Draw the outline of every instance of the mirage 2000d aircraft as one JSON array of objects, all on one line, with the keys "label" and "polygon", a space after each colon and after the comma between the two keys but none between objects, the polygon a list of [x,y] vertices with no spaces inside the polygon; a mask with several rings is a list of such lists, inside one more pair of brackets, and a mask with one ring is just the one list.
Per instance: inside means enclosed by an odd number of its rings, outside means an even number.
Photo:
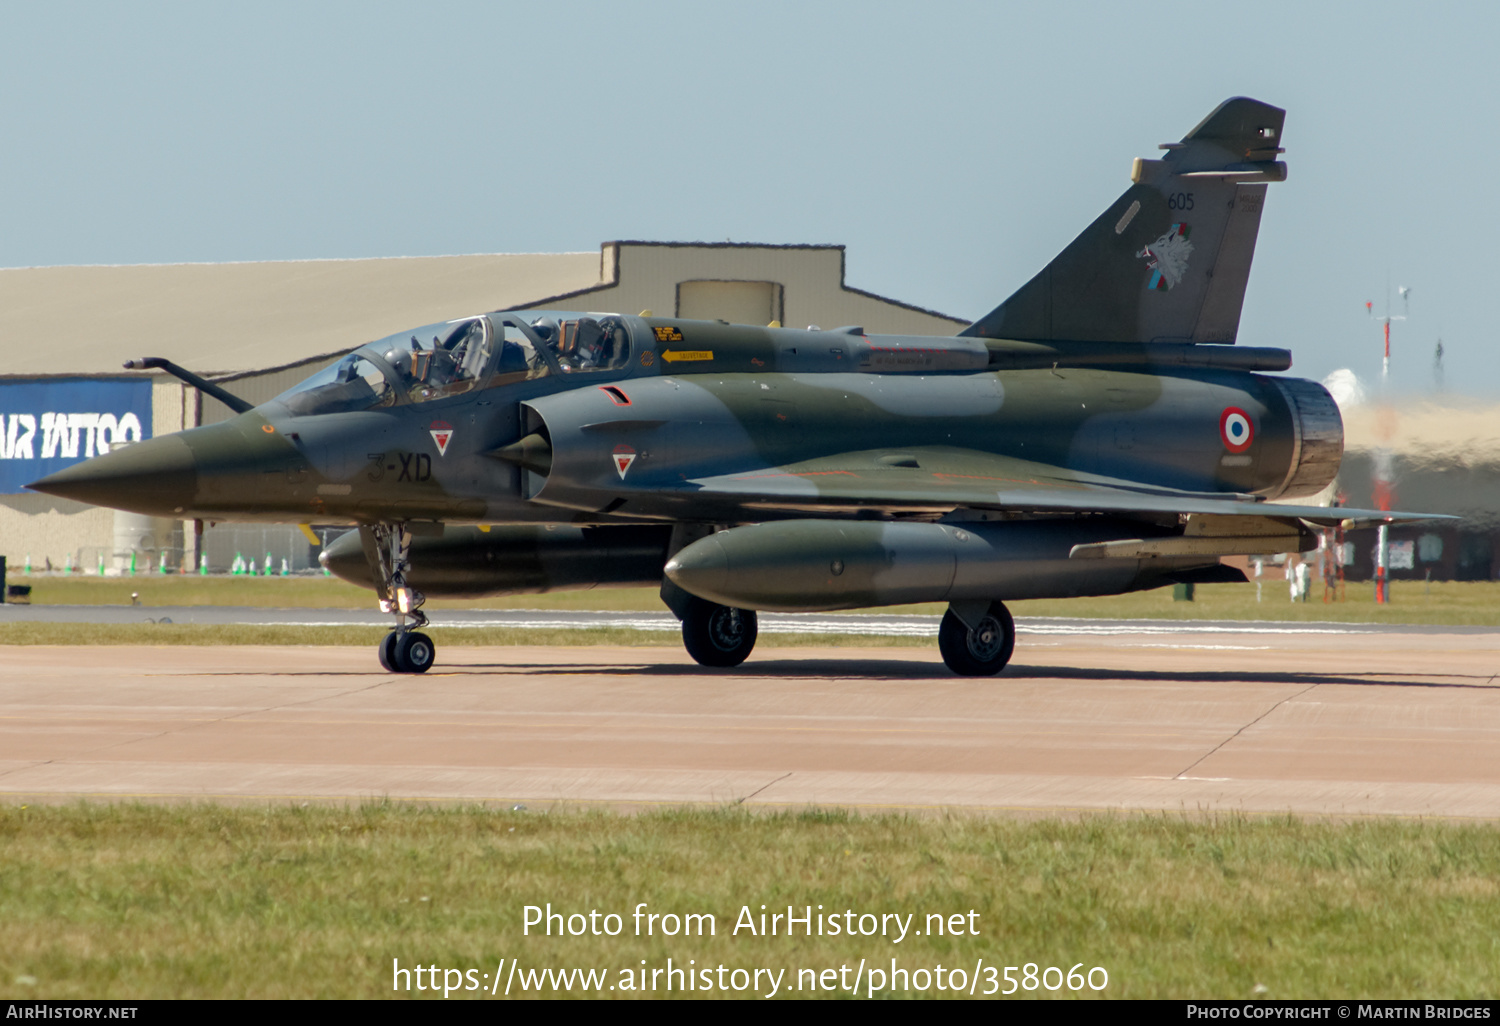
[{"label": "mirage 2000d aircraft", "polygon": [[816,611],[946,601],[938,647],[956,674],[992,675],[1008,663],[1016,634],[1005,600],[1115,594],[1180,582],[1244,581],[1220,556],[1311,550],[1317,538],[1308,525],[1422,519],[1415,515],[1285,503],[1317,494],[1335,478],[1343,451],[1341,414],[1320,384],[1276,375],[1292,364],[1287,350],[1233,346],[1268,183],[1285,180],[1280,144],[1285,111],[1248,98],[1228,99],[1157,160],[1136,159],[1130,187],[1029,283],[954,338],[878,336],[856,326],[801,330],[610,313],[496,312],[405,331],[366,345],[257,408],[163,359],[126,365],[164,368],[234,407],[235,419],[141,442],[66,469],[30,486],[59,496],[163,517],[354,524],[322,557],[337,575],[374,589],[396,626],[379,646],[379,661],[392,672],[425,672],[434,661],[423,596],[470,596],[651,583],[680,620],[687,651],[704,666],[737,666],[755,645],[757,610]]}]

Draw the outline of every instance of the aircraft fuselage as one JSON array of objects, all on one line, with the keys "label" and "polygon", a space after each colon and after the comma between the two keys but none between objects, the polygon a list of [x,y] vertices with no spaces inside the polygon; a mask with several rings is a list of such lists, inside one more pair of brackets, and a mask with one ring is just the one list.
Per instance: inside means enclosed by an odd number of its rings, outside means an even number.
[{"label": "aircraft fuselage", "polygon": [[[806,491],[808,510],[933,515],[955,505],[939,488],[924,498],[923,482],[997,493],[1022,482],[1001,478],[988,483],[957,452],[977,450],[1028,462],[1067,467],[1082,477],[1118,478],[1177,490],[1274,497],[1288,493],[1308,426],[1296,403],[1323,390],[1311,383],[1218,367],[1163,365],[1142,348],[1135,364],[1091,365],[1089,347],[1037,349],[968,340],[889,336],[626,317],[632,349],[619,370],[561,374],[502,384],[435,401],[299,416],[275,400],[224,422],[133,446],[89,465],[100,482],[163,462],[166,469],[134,494],[111,493],[111,502],[145,513],[181,518],[337,523],[435,519],[453,523],[614,523],[661,519],[736,522],[785,516],[690,483],[722,475],[778,475],[780,488]],[[838,486],[873,476],[906,480],[911,497],[842,497]],[[548,449],[545,467],[501,450],[538,433]],[[1311,494],[1332,479],[1333,465],[1289,494]],[[1337,410],[1327,401],[1316,429],[1337,428]],[[1234,426],[1246,435],[1225,441]]]}]

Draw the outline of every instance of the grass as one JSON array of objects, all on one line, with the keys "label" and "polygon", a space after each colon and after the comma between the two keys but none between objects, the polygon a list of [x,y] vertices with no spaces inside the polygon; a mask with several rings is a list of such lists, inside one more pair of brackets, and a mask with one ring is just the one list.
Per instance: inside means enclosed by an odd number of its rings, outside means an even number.
[{"label": "grass", "polygon": [[[1199,585],[1194,602],[1174,602],[1170,588],[1110,597],[1009,602],[1016,616],[1056,616],[1098,619],[1198,619],[1318,621],[1500,626],[1500,582],[1393,582],[1391,604],[1376,606],[1369,583],[1349,583],[1343,603],[1305,602],[1289,603],[1284,581],[1270,577],[1263,584],[1263,601],[1257,603],[1253,584]],[[31,583],[33,604],[129,604],[135,591],[145,606],[210,605],[292,608],[373,609],[373,592],[330,577],[272,578],[141,575],[133,578],[38,576],[27,578],[11,574],[11,583]],[[522,609],[656,611],[663,609],[655,588],[624,588],[494,597],[473,600],[431,599],[426,609]],[[935,603],[857,612],[910,613],[942,613],[944,604]]]},{"label": "grass", "polygon": [[[333,578],[144,576],[133,578],[39,576],[19,579],[33,583],[33,604],[129,604],[135,591],[141,603],[141,623],[110,625],[29,623],[0,623],[0,645],[122,644],[127,645],[376,645],[384,628],[160,624],[148,623],[153,607],[212,605],[268,607],[291,609],[334,608],[372,609],[373,593]],[[1200,585],[1194,602],[1173,602],[1171,588],[1114,597],[1010,602],[1015,616],[1121,619],[1321,621],[1445,625],[1500,626],[1500,582],[1396,582],[1391,605],[1377,607],[1367,586],[1350,585],[1344,603],[1290,603],[1278,582],[1268,580],[1260,603],[1250,585]],[[443,609],[516,609],[662,611],[655,588],[591,590],[470,600],[431,600],[426,607],[438,625],[429,631],[437,645],[622,645],[677,646],[676,631],[640,631],[617,628],[568,629],[442,628]],[[764,644],[777,646],[842,645],[930,647],[931,638],[824,634],[766,635]],[[940,614],[946,606],[933,603],[855,612]]]},{"label": "grass", "polygon": [[[632,815],[377,803],[361,806],[77,805],[30,807],[0,805],[0,994],[15,998],[392,997],[393,963],[493,973],[500,959],[520,959],[520,970],[600,968],[616,983],[622,971],[680,965],[781,970],[794,997],[798,970],[866,966],[918,968],[1022,965],[1104,967],[1110,979],[1101,996],[1120,998],[1481,998],[1494,996],[1500,954],[1500,831],[1491,825],[1385,820],[1336,823],[1277,818],[1153,816],[1031,820],[718,809],[658,811]],[[977,913],[978,936],[767,937],[731,932],[743,905],[758,917],[761,906],[916,915]],[[554,911],[618,913],[625,928],[618,937],[522,935],[523,906],[550,903]],[[639,901],[656,913],[713,913],[718,932],[706,937],[635,936],[630,913]]]},{"label": "grass", "polygon": [[1226,584],[1198,585],[1193,602],[1175,602],[1170,588],[1110,597],[1016,602],[1008,604],[1016,616],[1047,616],[1116,619],[1248,620],[1490,626],[1500,626],[1500,581],[1450,582],[1397,581],[1392,583],[1390,604],[1376,605],[1371,583],[1348,583],[1343,602],[1323,602],[1320,589],[1315,588],[1312,601],[1291,603],[1284,580],[1277,578],[1263,581],[1263,600],[1257,603],[1254,584]]}]

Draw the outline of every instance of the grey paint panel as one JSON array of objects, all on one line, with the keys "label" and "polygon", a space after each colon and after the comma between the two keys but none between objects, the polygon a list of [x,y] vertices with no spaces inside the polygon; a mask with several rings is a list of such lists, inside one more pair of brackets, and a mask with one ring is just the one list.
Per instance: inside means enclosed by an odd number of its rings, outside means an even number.
[{"label": "grey paint panel", "polygon": [[1223,235],[1207,293],[1192,335],[1194,343],[1235,343],[1267,189],[1265,184],[1239,185],[1232,200],[1233,209]]}]

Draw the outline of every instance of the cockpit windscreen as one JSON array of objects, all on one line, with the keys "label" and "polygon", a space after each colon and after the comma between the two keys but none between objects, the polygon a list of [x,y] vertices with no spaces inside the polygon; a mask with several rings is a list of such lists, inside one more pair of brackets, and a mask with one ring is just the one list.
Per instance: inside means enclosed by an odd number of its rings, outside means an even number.
[{"label": "cockpit windscreen", "polygon": [[630,354],[629,333],[618,317],[610,316],[532,314],[503,313],[431,325],[365,345],[275,398],[296,416],[359,411],[407,403],[423,403],[460,395],[471,391],[556,375],[617,370],[625,366]]},{"label": "cockpit windscreen", "polygon": [[408,402],[424,402],[468,392],[481,384],[489,370],[494,346],[489,320],[481,317],[433,325],[403,333],[364,346],[275,398],[295,416],[358,411]]}]

